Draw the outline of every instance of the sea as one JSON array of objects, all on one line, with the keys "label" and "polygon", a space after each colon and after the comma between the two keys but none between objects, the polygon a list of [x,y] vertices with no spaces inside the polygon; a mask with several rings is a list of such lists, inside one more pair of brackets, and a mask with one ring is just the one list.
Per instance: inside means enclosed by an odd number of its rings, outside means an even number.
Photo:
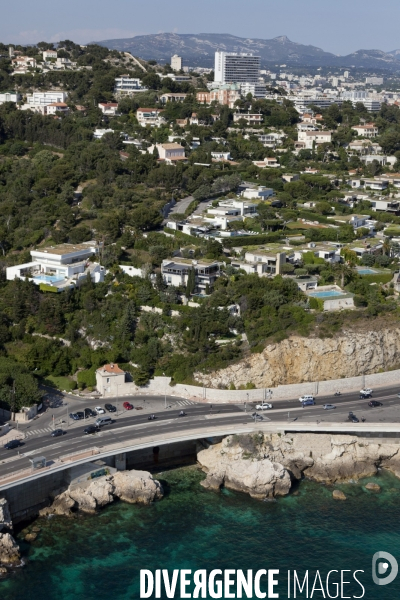
[{"label": "sea", "polygon": [[[140,570],[166,569],[171,575],[174,569],[206,570],[207,574],[216,569],[225,570],[280,571],[272,576],[279,582],[271,589],[282,598],[366,598],[372,600],[396,600],[400,598],[400,575],[388,585],[376,585],[372,579],[372,558],[377,551],[387,552],[400,562],[400,480],[388,472],[380,471],[376,477],[335,487],[345,493],[347,500],[339,501],[332,499],[332,487],[304,480],[298,484],[289,496],[272,501],[258,501],[244,494],[224,489],[219,493],[206,490],[199,483],[205,476],[195,465],[156,474],[164,486],[165,498],[147,507],[117,502],[106,507],[97,514],[69,519],[61,517],[41,518],[25,526],[17,534],[26,564],[0,582],[0,600],[128,600],[140,598]],[[31,543],[24,542],[24,537],[33,527],[40,527],[37,539]],[[267,583],[269,575],[261,576],[260,591],[270,597]],[[372,480],[381,486],[381,492],[369,492],[364,485]],[[302,592],[296,584],[296,596],[293,585],[295,571],[300,585],[308,576]],[[181,598],[178,587],[173,597]],[[168,598],[162,586],[161,598]],[[385,573],[392,571],[390,563]],[[289,571],[291,584],[288,589]]]}]

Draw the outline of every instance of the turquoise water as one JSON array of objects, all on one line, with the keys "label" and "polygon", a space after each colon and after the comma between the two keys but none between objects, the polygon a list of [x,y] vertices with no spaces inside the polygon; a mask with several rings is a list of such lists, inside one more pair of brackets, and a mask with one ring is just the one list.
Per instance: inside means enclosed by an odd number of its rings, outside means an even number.
[{"label": "turquoise water", "polygon": [[[317,568],[324,577],[330,569],[363,569],[366,573],[357,575],[366,588],[365,599],[396,600],[400,593],[400,577],[388,586],[374,586],[371,577],[371,556],[380,549],[400,558],[400,481],[387,473],[373,480],[380,483],[383,491],[379,494],[368,492],[361,483],[339,486],[349,498],[345,502],[333,501],[331,494],[333,488],[303,481],[294,494],[274,502],[259,502],[241,494],[225,490],[219,494],[204,490],[199,484],[203,475],[193,467],[164,473],[158,476],[165,483],[167,495],[162,501],[147,507],[116,503],[104,509],[100,514],[69,520],[63,518],[41,519],[35,523],[42,528],[36,541],[23,546],[28,565],[0,584],[0,600],[127,600],[139,598],[139,569],[251,569],[280,569],[280,598],[286,598],[286,571],[296,569],[302,576],[307,568],[314,576]],[[361,587],[355,585],[344,588],[348,596],[360,596]],[[323,598],[322,592],[315,592],[313,598]],[[307,596],[297,593],[298,598]]]},{"label": "turquoise water", "polygon": [[59,275],[39,275],[34,277],[35,280],[51,283],[58,282],[56,281],[61,281],[63,278],[63,276]]},{"label": "turquoise water", "polygon": [[367,268],[358,268],[357,270],[360,275],[362,275],[375,274],[379,272],[373,269]]},{"label": "turquoise water", "polygon": [[340,292],[335,290],[330,290],[332,291],[325,291],[313,292],[308,295],[318,298],[324,298],[344,295]]}]

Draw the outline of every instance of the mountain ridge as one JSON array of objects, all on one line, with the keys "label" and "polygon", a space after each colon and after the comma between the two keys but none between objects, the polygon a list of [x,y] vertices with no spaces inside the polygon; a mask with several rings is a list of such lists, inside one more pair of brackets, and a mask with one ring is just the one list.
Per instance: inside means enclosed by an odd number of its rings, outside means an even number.
[{"label": "mountain ridge", "polygon": [[130,38],[104,40],[95,42],[111,49],[130,52],[134,55],[146,60],[154,59],[160,61],[169,61],[171,56],[177,53],[183,56],[185,61],[189,62],[195,66],[200,63],[206,66],[212,66],[215,51],[259,53],[262,65],[269,66],[278,63],[284,63],[292,66],[297,65],[314,67],[325,66],[354,68],[400,70],[400,52],[395,50],[390,53],[375,49],[370,50],[362,49],[345,56],[333,54],[315,46],[296,43],[290,40],[287,36],[283,35],[268,40],[259,38],[244,38],[228,34],[208,34],[204,33],[194,34],[160,33],[154,34],[141,35]]}]

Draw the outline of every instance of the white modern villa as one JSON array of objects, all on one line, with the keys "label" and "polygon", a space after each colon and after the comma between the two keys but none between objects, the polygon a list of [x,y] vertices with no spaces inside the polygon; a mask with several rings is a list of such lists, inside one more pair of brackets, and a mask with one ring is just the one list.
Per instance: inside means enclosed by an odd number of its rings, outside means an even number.
[{"label": "white modern villa", "polygon": [[7,280],[30,278],[37,285],[44,284],[52,286],[59,291],[77,286],[84,282],[89,274],[94,284],[104,280],[104,268],[97,262],[93,262],[92,258],[99,252],[97,242],[91,241],[78,244],[63,244],[39,249],[31,250],[32,262],[13,266],[6,269]]}]

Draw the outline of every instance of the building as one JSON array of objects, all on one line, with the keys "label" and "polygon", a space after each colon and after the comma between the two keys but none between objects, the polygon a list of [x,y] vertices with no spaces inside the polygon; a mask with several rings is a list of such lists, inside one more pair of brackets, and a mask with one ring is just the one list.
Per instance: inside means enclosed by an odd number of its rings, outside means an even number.
[{"label": "building", "polygon": [[67,114],[68,114],[70,110],[67,104],[62,102],[57,102],[47,105],[47,115],[55,115],[56,113]]},{"label": "building", "polygon": [[203,259],[199,260],[182,259],[178,258],[173,260],[167,259],[162,261],[161,271],[164,281],[167,286],[182,287],[186,287],[189,279],[190,272],[194,273],[194,288],[193,293],[205,295],[212,287],[217,279],[220,275],[220,269],[221,263],[216,261]]},{"label": "building", "polygon": [[14,102],[16,103],[20,101],[22,96],[18,92],[14,91],[3,91],[5,92],[0,92],[0,105],[6,102]]},{"label": "building", "polygon": [[6,268],[6,278],[9,280],[30,278],[37,285],[45,285],[53,287],[60,291],[78,286],[86,281],[89,275],[95,284],[104,280],[104,268],[98,263],[89,260],[98,253],[98,246],[96,242],[92,241],[79,244],[63,244],[35,250],[31,250],[31,262]]},{"label": "building", "polygon": [[101,139],[105,134],[110,133],[114,133],[114,130],[110,129],[102,128],[96,128],[93,135],[95,139]]},{"label": "building", "polygon": [[125,385],[125,372],[118,367],[118,364],[112,363],[103,366],[96,370],[96,390],[105,397],[108,395],[111,396],[118,396],[121,392],[120,386]]},{"label": "building", "polygon": [[47,91],[45,92],[35,92],[31,94],[26,94],[26,103],[20,108],[23,110],[29,109],[43,114],[47,114],[47,106],[51,104],[58,103],[65,103],[68,96],[67,92],[59,91]]},{"label": "building", "polygon": [[366,84],[377,85],[383,85],[384,81],[385,80],[381,77],[372,76],[370,77],[366,77],[365,82]]},{"label": "building", "polygon": [[230,85],[225,85],[218,88],[220,89],[213,89],[209,92],[198,92],[196,95],[197,101],[202,104],[207,104],[209,105],[213,102],[217,102],[218,104],[225,105],[229,106],[230,109],[234,108],[236,101],[241,99],[240,85],[236,84],[232,84]]},{"label": "building", "polygon": [[26,56],[19,56],[11,60],[11,62],[13,67],[16,68],[22,67],[27,68],[36,68],[37,64],[37,62],[35,58]]},{"label": "building", "polygon": [[186,161],[185,150],[180,144],[176,143],[166,143],[162,144],[158,144],[148,147],[148,153],[152,153],[156,147],[160,159],[172,164],[176,163],[180,161]]},{"label": "building", "polygon": [[260,62],[260,57],[245,53],[237,53],[217,51],[215,57],[214,81],[221,84],[232,83],[240,83],[259,84]]},{"label": "building", "polygon": [[245,254],[245,261],[249,263],[254,264],[260,263],[263,265],[262,272],[265,273],[275,274],[277,275],[281,273],[282,265],[286,263],[286,253],[282,252],[278,252],[274,249],[270,249],[266,248],[252,251],[247,251]]},{"label": "building", "polygon": [[100,103],[99,102],[98,107],[104,115],[111,116],[116,116],[118,113],[118,103]]},{"label": "building", "polygon": [[137,78],[133,78],[128,75],[122,75],[122,76],[115,78],[114,90],[114,94],[117,98],[133,96],[135,93],[146,92],[149,90],[141,85],[141,80]]},{"label": "building", "polygon": [[305,149],[313,149],[314,145],[318,145],[324,143],[331,143],[332,139],[332,131],[298,131],[298,141],[305,143]]},{"label": "building", "polygon": [[267,188],[263,186],[259,186],[255,188],[247,188],[241,191],[241,197],[251,200],[264,200],[274,195],[274,190],[271,188]]},{"label": "building", "polygon": [[280,164],[276,158],[270,157],[265,157],[263,161],[253,161],[254,165],[260,168],[265,168],[269,167],[276,168],[280,168]]},{"label": "building", "polygon": [[175,71],[181,71],[182,69],[182,58],[179,56],[175,54],[175,55],[171,57],[171,68]]},{"label": "building", "polygon": [[162,109],[150,108],[138,108],[136,115],[138,122],[142,127],[146,127],[148,125],[152,127],[158,127],[166,122],[164,118],[162,117],[161,113],[163,112]]},{"label": "building", "polygon": [[261,125],[263,122],[263,115],[257,113],[253,114],[247,113],[235,113],[233,116],[233,123],[237,123],[242,119],[246,121],[248,125]]},{"label": "building", "polygon": [[358,136],[369,138],[372,138],[377,136],[379,132],[378,127],[376,127],[374,123],[366,123],[368,124],[352,126],[352,130],[356,131]]},{"label": "building", "polygon": [[57,59],[57,51],[55,50],[46,50],[42,52],[44,62],[50,59]]},{"label": "building", "polygon": [[184,101],[188,95],[189,94],[183,93],[166,93],[162,95],[161,94],[160,100],[164,105],[168,102],[184,102]]},{"label": "building", "polygon": [[249,94],[251,94],[253,98],[266,98],[266,85],[258,83],[241,83],[240,86],[241,96],[245,97]]}]

